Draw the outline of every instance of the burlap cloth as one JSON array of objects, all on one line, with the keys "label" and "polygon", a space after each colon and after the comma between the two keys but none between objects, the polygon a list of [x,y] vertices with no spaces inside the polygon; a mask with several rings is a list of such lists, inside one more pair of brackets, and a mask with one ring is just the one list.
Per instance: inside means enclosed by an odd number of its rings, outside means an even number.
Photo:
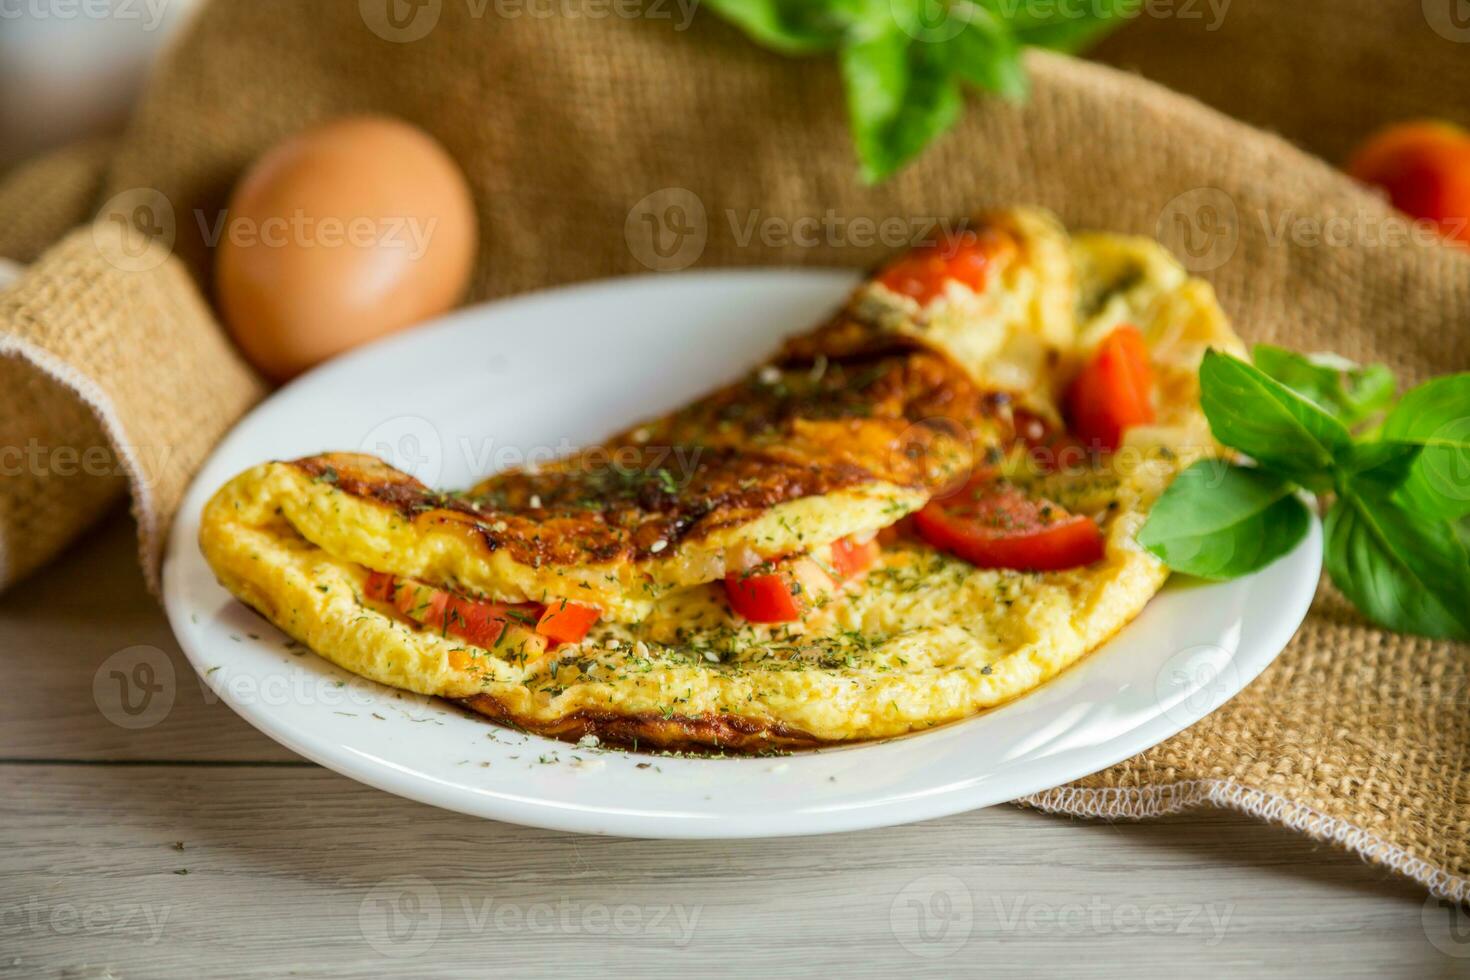
[{"label": "burlap cloth", "polygon": [[[1386,361],[1408,380],[1466,367],[1470,348],[1470,254],[1402,238],[1402,222],[1320,160],[1186,98],[1114,69],[1044,54],[1031,58],[1035,94],[1024,107],[976,100],[960,126],[898,177],[874,189],[857,181],[833,63],[775,58],[704,14],[686,31],[672,3],[641,19],[608,15],[611,6],[502,5],[430,0],[407,22],[388,22],[380,0],[257,0],[208,4],[162,62],[128,131],[114,147],[80,147],[14,172],[0,188],[0,255],[35,264],[0,300],[0,448],[8,454],[0,503],[0,568],[10,581],[48,558],[130,484],[146,573],[156,582],[159,543],[186,481],[211,444],[264,389],[231,352],[194,283],[209,287],[203,238],[242,167],[272,142],[315,120],[365,109],[402,115],[435,134],[464,166],[476,191],[484,241],[471,296],[477,300],[575,280],[685,265],[867,265],[892,249],[855,218],[958,216],[988,206],[1030,201],[1055,209],[1071,225],[1159,235],[1213,282],[1245,338]],[[1389,634],[1369,626],[1326,587],[1305,626],[1272,668],[1221,710],[1140,757],[1025,802],[1076,815],[1145,816],[1205,803],[1239,808],[1355,850],[1444,894],[1465,898],[1470,870],[1470,652],[1460,646]],[[1104,46],[1103,55],[1167,79],[1336,156],[1377,119],[1467,111],[1441,102],[1470,91],[1470,34],[1418,4],[1354,0],[1234,0],[1218,33],[1185,18],[1140,20]],[[114,215],[126,215],[177,245],[143,247]],[[816,235],[792,241],[761,230],[797,221],[816,219]],[[83,224],[110,200],[103,222]]]}]

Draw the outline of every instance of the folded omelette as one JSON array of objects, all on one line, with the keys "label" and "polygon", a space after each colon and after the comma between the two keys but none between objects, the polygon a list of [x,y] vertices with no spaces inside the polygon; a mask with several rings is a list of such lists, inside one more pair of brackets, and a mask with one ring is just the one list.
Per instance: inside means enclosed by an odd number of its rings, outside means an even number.
[{"label": "folded omelette", "polygon": [[827,322],[787,343],[742,378],[666,416],[641,423],[553,464],[501,472],[464,491],[437,491],[371,456],[341,452],[260,465],[235,477],[206,505],[199,539],[204,555],[227,590],[332,663],[385,685],[445,698],[502,723],[573,741],[588,735],[637,748],[761,751],[888,737],[954,721],[1022,695],[1087,654],[1133,619],[1163,583],[1168,571],[1133,541],[1152,503],[1182,467],[1217,451],[1198,403],[1197,369],[1205,349],[1241,350],[1211,291],[1151,240],[1100,234],[1071,235],[1041,211],[1017,210],[988,215],[898,256],[865,281]]}]

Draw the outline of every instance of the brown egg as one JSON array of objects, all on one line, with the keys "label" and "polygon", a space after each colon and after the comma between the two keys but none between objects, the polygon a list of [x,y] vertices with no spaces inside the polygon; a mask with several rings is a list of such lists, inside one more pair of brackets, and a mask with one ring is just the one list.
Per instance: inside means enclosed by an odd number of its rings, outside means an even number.
[{"label": "brown egg", "polygon": [[381,117],[355,117],[332,122],[296,135],[264,154],[236,186],[217,248],[215,282],[220,309],[234,337],[249,360],[270,378],[283,381],[334,355],[450,309],[465,290],[474,260],[477,232],[472,197],[463,173],[440,145],[424,132],[403,122]]}]

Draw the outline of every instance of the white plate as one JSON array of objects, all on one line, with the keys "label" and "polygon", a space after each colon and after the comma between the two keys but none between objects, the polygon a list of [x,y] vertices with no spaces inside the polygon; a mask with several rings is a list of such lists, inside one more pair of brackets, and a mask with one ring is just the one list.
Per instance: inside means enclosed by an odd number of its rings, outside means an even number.
[{"label": "white plate", "polygon": [[444,703],[383,688],[337,669],[315,655],[286,649],[284,636],[229,596],[216,582],[196,547],[200,509],[221,483],[256,462],[335,449],[372,450],[435,485],[455,487],[534,452],[560,452],[672,407],[740,374],[787,334],[807,328],[838,301],[854,281],[847,273],[767,269],[614,279],[469,309],[346,356],[296,381],[257,408],[224,440],[196,478],[176,520],[163,570],[169,620],[193,665],[222,699],[262,732],[318,763],[384,790],[452,810],[553,829],[644,837],[745,837],[833,832],[916,821],[1003,802],[1090,774],[1154,745],[1202,718],[1256,677],[1287,643],[1307,611],[1320,571],[1321,537],[1317,524],[1299,548],[1257,575],[1228,584],[1171,584],[1120,635],[1073,668],[1016,702],[951,726],[893,741],[772,758],[688,759],[592,750],[501,728]]}]

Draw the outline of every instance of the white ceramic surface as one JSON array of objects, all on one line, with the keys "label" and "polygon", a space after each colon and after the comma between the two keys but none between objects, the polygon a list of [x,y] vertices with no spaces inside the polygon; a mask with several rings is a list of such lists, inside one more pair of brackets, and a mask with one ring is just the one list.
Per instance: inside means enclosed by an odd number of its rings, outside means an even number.
[{"label": "white ceramic surface", "polygon": [[887,742],[768,758],[692,759],[586,749],[493,726],[446,703],[389,690],[345,673],[310,653],[286,648],[285,637],[218,586],[196,547],[199,513],[210,494],[235,473],[257,462],[333,449],[371,450],[437,486],[460,487],[492,469],[592,441],[625,424],[659,413],[742,373],[785,335],[809,326],[843,296],[854,280],[842,272],[754,270],[627,278],[572,287],[469,309],[361,350],[306,375],[258,407],[224,440],[193,483],[174,526],[164,569],[165,602],[172,627],[203,681],[251,724],[296,752],[367,784],[437,806],[507,821],[570,831],[646,837],[747,837],[834,832],[920,820],[999,803],[1095,772],[1166,739],[1221,705],[1266,667],[1294,633],[1309,607],[1320,570],[1320,526],[1291,554],[1252,577],[1224,584],[1172,583],[1111,642],[1031,695],[968,721]]}]

